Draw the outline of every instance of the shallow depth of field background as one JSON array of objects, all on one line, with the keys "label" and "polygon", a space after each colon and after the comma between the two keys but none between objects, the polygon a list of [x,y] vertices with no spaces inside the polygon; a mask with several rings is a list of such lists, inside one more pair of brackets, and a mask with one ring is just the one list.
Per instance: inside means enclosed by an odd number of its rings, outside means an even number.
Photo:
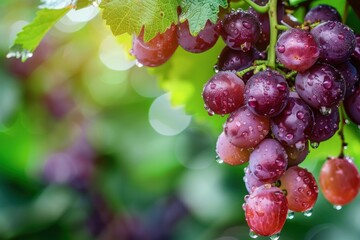
[{"label": "shallow depth of field background", "polygon": [[[130,37],[115,38],[101,19],[98,9],[91,7],[77,12],[72,11],[51,30],[31,59],[26,63],[4,58],[18,31],[34,17],[38,1],[20,0],[1,0],[0,5],[0,183],[0,239],[48,239],[57,240],[118,239],[131,240],[139,239],[224,240],[249,239],[247,227],[242,206],[246,192],[243,182],[243,167],[233,167],[216,163],[215,143],[225,117],[209,117],[203,108],[201,96],[201,87],[213,73],[212,67],[223,46],[221,39],[211,51],[196,56],[178,49],[173,60],[162,69],[148,71],[135,65],[135,61],[128,58],[127,53],[129,46],[119,44],[129,42]],[[338,211],[325,201],[321,193],[310,218],[297,213],[294,219],[287,221],[281,235],[282,240],[356,240],[360,238],[360,195],[349,205]],[[310,154],[302,166],[312,171],[317,179],[319,170],[327,156],[339,154],[340,143],[337,134],[332,140],[322,144]],[[351,124],[346,126],[345,134],[349,145],[346,151],[360,168],[360,129]],[[183,106],[172,107],[172,103],[186,102],[190,97],[198,100],[186,104],[186,112]],[[354,27],[359,25],[359,21],[350,11],[349,21]],[[160,85],[157,79],[163,78]],[[331,1],[336,4],[342,1]]]}]

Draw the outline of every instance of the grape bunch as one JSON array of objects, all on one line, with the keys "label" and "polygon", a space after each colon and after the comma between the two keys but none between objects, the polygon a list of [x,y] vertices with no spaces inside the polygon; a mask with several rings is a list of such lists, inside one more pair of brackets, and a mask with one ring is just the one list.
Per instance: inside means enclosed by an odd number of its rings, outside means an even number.
[{"label": "grape bunch", "polygon": [[205,83],[202,94],[205,108],[210,116],[217,114],[223,116],[228,115],[217,141],[216,148],[218,162],[233,165],[249,164],[245,169],[244,181],[248,192],[243,207],[252,238],[260,235],[278,239],[287,218],[292,218],[295,212],[302,212],[309,217],[318,197],[318,184],[313,174],[299,165],[305,160],[309,152],[309,145],[315,149],[320,143],[329,139],[338,132],[341,140],[341,151],[338,157],[329,157],[322,167],[319,182],[325,198],[337,208],[349,203],[357,196],[360,186],[360,173],[350,157],[344,155],[345,140],[344,129],[346,122],[345,113],[353,123],[360,125],[360,88],[359,81],[360,59],[360,36],[342,22],[341,16],[336,9],[328,5],[319,5],[307,11],[303,23],[289,15],[286,4],[275,0],[245,0],[250,6],[247,10],[239,9],[229,11],[220,18],[217,23],[208,22],[203,30],[196,36],[191,35],[187,21],[172,27],[145,44],[142,34],[134,38],[132,52],[140,64],[152,67],[160,65],[168,60],[174,53],[178,45],[189,52],[198,53],[209,50],[220,37],[226,45],[219,55],[215,74]]}]

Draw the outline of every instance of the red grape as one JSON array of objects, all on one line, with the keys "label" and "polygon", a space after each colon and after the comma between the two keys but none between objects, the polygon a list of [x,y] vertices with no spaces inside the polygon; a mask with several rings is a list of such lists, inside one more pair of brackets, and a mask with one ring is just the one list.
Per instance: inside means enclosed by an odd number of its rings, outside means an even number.
[{"label": "red grape", "polygon": [[318,143],[326,140],[332,137],[336,132],[339,128],[340,117],[339,112],[337,107],[333,107],[329,115],[324,115],[319,112],[320,111],[315,110],[313,111],[314,115],[314,125],[312,130],[310,134],[309,135],[309,140],[313,142],[317,142]]},{"label": "red grape", "polygon": [[311,67],[315,63],[319,57],[319,49],[315,40],[313,36],[306,30],[298,29],[293,28],[286,31],[281,34],[277,42],[276,47],[276,54],[279,62],[283,64],[286,68],[297,71],[304,71]]},{"label": "red grape", "polygon": [[143,38],[144,36],[144,28],[141,32],[138,37],[134,37],[133,42],[132,54],[134,55],[139,63],[145,66],[151,67],[155,67],[164,64],[173,54],[178,47],[177,34],[177,28],[175,25],[171,25],[171,27],[163,33],[157,35],[151,40],[149,42],[145,42]]},{"label": "red grape", "polygon": [[332,204],[341,206],[347,204],[353,200],[357,195],[359,191],[360,185],[360,176],[357,168],[351,160],[347,158],[329,158],[324,164],[321,169],[320,174],[320,186],[325,197]]},{"label": "red grape", "polygon": [[304,21],[311,23],[320,22],[332,21],[336,21],[341,22],[342,20],[340,15],[338,11],[333,7],[328,5],[322,4],[319,5],[309,10],[305,16]]},{"label": "red grape", "polygon": [[254,192],[256,188],[261,186],[265,184],[271,184],[275,183],[271,180],[261,180],[257,177],[255,176],[253,172],[251,172],[249,168],[246,168],[245,171],[245,175],[243,178],[247,191],[250,193]]},{"label": "red grape", "polygon": [[245,208],[245,216],[247,223],[252,231],[257,234],[264,236],[271,236],[279,233],[283,227],[285,223],[287,215],[288,209],[288,203],[286,198],[283,193],[279,188],[266,184],[255,189],[255,191],[249,195],[250,196],[246,199]]},{"label": "red grape", "polygon": [[269,121],[267,118],[261,117],[254,114],[245,106],[238,109],[230,114],[225,124],[224,129],[225,134],[231,143],[238,147],[243,148],[251,148],[256,146],[260,141],[264,139],[269,132],[270,128]]},{"label": "red grape", "polygon": [[206,108],[211,116],[214,113],[223,115],[232,112],[242,106],[244,102],[244,96],[243,98],[244,90],[244,83],[235,73],[227,71],[228,72],[218,72],[205,84],[202,95],[205,103],[205,110]]},{"label": "red grape", "polygon": [[280,178],[280,176],[284,173],[287,168],[288,162],[288,157],[286,152],[284,148],[277,140],[273,139],[265,139],[255,147],[254,151],[250,155],[249,164],[249,168],[251,172],[253,172],[255,176],[264,181],[268,180],[275,181]]},{"label": "red grape", "polygon": [[179,45],[185,50],[189,52],[196,53],[200,53],[208,50],[214,46],[217,41],[219,37],[219,34],[217,30],[217,24],[214,24],[209,21],[208,20],[203,30],[200,31],[197,36],[192,36],[189,29],[189,25],[188,20],[184,22],[179,24],[178,27],[177,33]]},{"label": "red grape", "polygon": [[231,165],[238,165],[243,164],[249,161],[250,150],[249,152],[249,150],[245,148],[241,148],[237,147],[229,142],[229,141],[226,137],[224,132],[222,132],[219,136],[217,140],[216,147],[216,152],[219,158],[224,162]]},{"label": "red grape", "polygon": [[289,210],[297,212],[304,212],[309,210],[313,208],[313,207],[316,202],[318,194],[318,189],[316,181],[313,175],[307,170],[297,166],[292,166],[294,167],[290,167],[280,179],[281,184],[280,188],[286,191],[286,196],[288,203]]}]

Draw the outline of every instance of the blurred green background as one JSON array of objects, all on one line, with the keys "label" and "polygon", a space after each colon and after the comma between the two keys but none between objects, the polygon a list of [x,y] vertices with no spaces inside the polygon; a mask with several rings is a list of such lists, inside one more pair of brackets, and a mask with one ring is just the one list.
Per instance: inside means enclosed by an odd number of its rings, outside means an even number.
[{"label": "blurred green background", "polygon": [[[97,8],[91,6],[79,11],[70,11],[47,35],[31,59],[24,63],[16,59],[6,59],[6,55],[19,30],[35,16],[38,0],[1,0],[0,5],[0,54],[0,209],[0,239],[66,239],[135,240],[139,239],[160,240],[173,239],[180,240],[223,240],[250,239],[242,207],[246,191],[243,182],[243,167],[233,167],[216,163],[215,144],[225,118],[207,116],[201,97],[201,88],[213,73],[213,66],[219,53],[224,45],[221,41],[210,51],[196,56],[178,49],[171,61],[161,68],[148,70],[136,66],[134,60],[128,58],[127,53],[132,38],[128,36],[116,39],[105,25]],[[360,240],[360,196],[340,211],[336,210],[320,195],[310,218],[297,213],[294,219],[287,221],[281,235],[282,240]],[[311,170],[317,179],[320,167],[328,155],[337,155],[341,149],[337,134],[332,140],[322,144],[310,154],[302,166]],[[345,133],[349,146],[345,153],[353,157],[356,164],[360,166],[360,131],[356,125],[348,124]],[[350,10],[349,15],[349,25],[359,27],[359,19]],[[337,4],[343,1],[333,1]]]}]

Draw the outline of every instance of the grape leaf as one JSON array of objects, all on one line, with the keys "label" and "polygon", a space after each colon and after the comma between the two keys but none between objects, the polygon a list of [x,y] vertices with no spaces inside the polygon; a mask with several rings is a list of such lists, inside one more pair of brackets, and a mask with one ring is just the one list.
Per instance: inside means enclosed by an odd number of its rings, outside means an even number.
[{"label": "grape leaf", "polygon": [[308,1],[309,0],[290,0],[289,2],[291,6],[295,6],[301,3]]},{"label": "grape leaf", "polygon": [[58,10],[52,9],[42,9],[37,12],[35,19],[29,24],[24,27],[20,33],[19,32],[12,47],[11,47],[10,51],[7,55],[8,58],[13,57],[22,58],[22,61],[25,61],[27,58],[32,56],[32,52],[34,51],[50,28],[67,13],[71,9],[62,9]]},{"label": "grape leaf", "polygon": [[178,19],[177,14],[177,8],[179,5],[178,0],[141,0],[143,1],[135,0],[103,0],[99,6],[104,9],[103,14],[103,18],[110,27],[115,36],[125,33],[134,34],[139,34],[144,25],[144,40],[149,41],[159,33],[163,32],[170,27],[172,23],[177,23]]},{"label": "grape leaf", "polygon": [[207,21],[209,20],[214,23],[218,20],[219,7],[227,8],[228,4],[227,0],[210,0],[212,1],[204,0],[199,0],[195,1],[191,0],[183,0],[181,3],[182,13],[180,17],[180,21],[183,22],[188,19],[191,34],[196,35],[203,29]]},{"label": "grape leaf", "polygon": [[39,7],[41,9],[61,9],[70,7],[71,8],[75,6],[76,2],[76,0],[41,0],[41,4],[42,3]]}]

